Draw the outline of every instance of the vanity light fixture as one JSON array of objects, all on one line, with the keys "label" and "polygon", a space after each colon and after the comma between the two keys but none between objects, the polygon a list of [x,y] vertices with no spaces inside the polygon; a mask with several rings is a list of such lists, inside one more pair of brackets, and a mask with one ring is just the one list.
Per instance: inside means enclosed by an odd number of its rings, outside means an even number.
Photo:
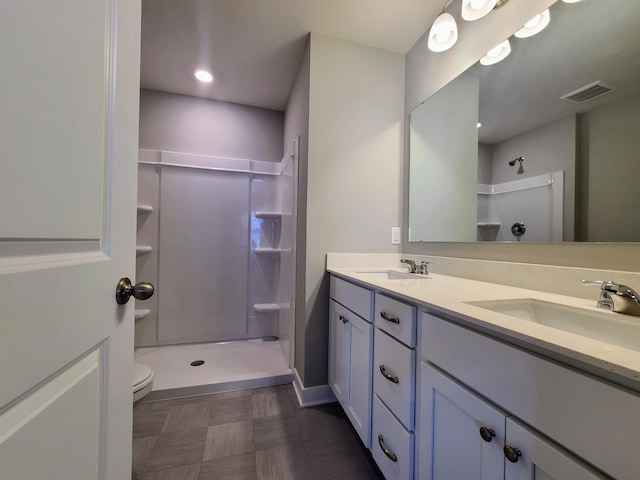
[{"label": "vanity light fixture", "polygon": [[492,11],[496,7],[497,0],[463,0],[462,2],[461,15],[464,20],[473,21],[480,19]]},{"label": "vanity light fixture", "polygon": [[485,56],[481,58],[480,63],[486,66],[495,64],[501,61],[507,57],[511,53],[511,48],[509,40],[507,39],[489,51]]},{"label": "vanity light fixture", "polygon": [[577,3],[583,0],[563,0],[564,3]]},{"label": "vanity light fixture", "polygon": [[213,75],[209,72],[205,70],[201,69],[195,69],[194,74],[195,78],[201,82],[206,83],[211,83],[213,80]]},{"label": "vanity light fixture", "polygon": [[449,7],[453,0],[449,0],[444,4],[442,12],[436,19],[431,27],[428,38],[428,49],[434,52],[442,52],[447,50],[453,46],[456,42],[458,37],[458,31],[456,22],[453,16],[444,10]]},{"label": "vanity light fixture", "polygon": [[541,13],[537,15],[526,23],[523,27],[514,34],[517,38],[527,38],[532,36],[540,32],[547,27],[550,22],[550,14],[549,9],[547,9]]}]

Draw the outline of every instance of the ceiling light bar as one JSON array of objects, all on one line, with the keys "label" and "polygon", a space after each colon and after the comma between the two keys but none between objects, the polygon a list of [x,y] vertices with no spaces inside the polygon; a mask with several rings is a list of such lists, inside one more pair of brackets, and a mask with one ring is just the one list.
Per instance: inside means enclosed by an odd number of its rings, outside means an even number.
[{"label": "ceiling light bar", "polygon": [[526,23],[523,27],[514,34],[517,38],[527,38],[532,36],[540,32],[549,25],[550,21],[550,14],[549,9],[547,9],[541,13],[537,15]]},{"label": "ceiling light bar", "polygon": [[511,50],[510,43],[508,39],[507,39],[489,51],[485,56],[481,58],[480,63],[486,66],[495,64],[503,60],[510,54]]},{"label": "ceiling light bar", "polygon": [[462,2],[461,15],[464,20],[469,21],[474,21],[483,17],[492,11],[496,7],[497,0],[463,0]]}]

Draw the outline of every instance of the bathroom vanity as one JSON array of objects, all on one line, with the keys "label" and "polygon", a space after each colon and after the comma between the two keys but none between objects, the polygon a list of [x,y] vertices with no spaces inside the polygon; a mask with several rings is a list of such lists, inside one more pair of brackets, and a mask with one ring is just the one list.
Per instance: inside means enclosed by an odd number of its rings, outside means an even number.
[{"label": "bathroom vanity", "polygon": [[[558,480],[637,479],[640,475],[640,318],[598,310],[594,301],[440,275],[412,276],[398,266],[394,268],[328,267],[331,274],[329,384],[387,480],[518,479]],[[590,325],[607,325],[594,333]]]}]

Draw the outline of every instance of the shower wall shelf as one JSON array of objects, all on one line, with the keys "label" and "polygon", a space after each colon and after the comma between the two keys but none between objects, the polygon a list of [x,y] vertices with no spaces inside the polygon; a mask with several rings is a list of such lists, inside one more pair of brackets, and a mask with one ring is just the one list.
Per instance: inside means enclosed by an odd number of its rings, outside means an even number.
[{"label": "shower wall shelf", "polygon": [[138,205],[137,208],[137,213],[138,215],[142,214],[146,214],[154,212],[153,211],[153,206],[149,205]]},{"label": "shower wall shelf", "polygon": [[145,318],[151,313],[151,309],[136,309],[135,312],[134,317],[136,321],[137,321],[141,320]]},{"label": "shower wall shelf", "polygon": [[276,248],[266,247],[258,247],[254,249],[254,251],[257,255],[279,255],[283,252],[287,252],[291,250],[287,249]]},{"label": "shower wall shelf", "polygon": [[152,252],[153,248],[152,246],[136,246],[136,256],[137,256],[145,254]]},{"label": "shower wall shelf", "polygon": [[263,313],[265,313],[276,312],[280,310],[280,305],[275,303],[261,303],[257,304],[254,304],[253,306],[256,312]]},{"label": "shower wall shelf", "polygon": [[277,221],[281,219],[281,218],[287,214],[280,212],[255,211],[255,217],[257,218]]}]

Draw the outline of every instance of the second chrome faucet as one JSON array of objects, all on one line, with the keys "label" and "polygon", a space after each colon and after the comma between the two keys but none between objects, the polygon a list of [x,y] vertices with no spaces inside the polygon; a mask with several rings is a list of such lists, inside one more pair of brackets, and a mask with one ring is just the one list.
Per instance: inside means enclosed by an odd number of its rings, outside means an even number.
[{"label": "second chrome faucet", "polygon": [[422,261],[419,266],[414,260],[406,259],[401,259],[400,262],[408,265],[409,269],[409,273],[424,275],[428,275],[428,266],[432,262]]}]

